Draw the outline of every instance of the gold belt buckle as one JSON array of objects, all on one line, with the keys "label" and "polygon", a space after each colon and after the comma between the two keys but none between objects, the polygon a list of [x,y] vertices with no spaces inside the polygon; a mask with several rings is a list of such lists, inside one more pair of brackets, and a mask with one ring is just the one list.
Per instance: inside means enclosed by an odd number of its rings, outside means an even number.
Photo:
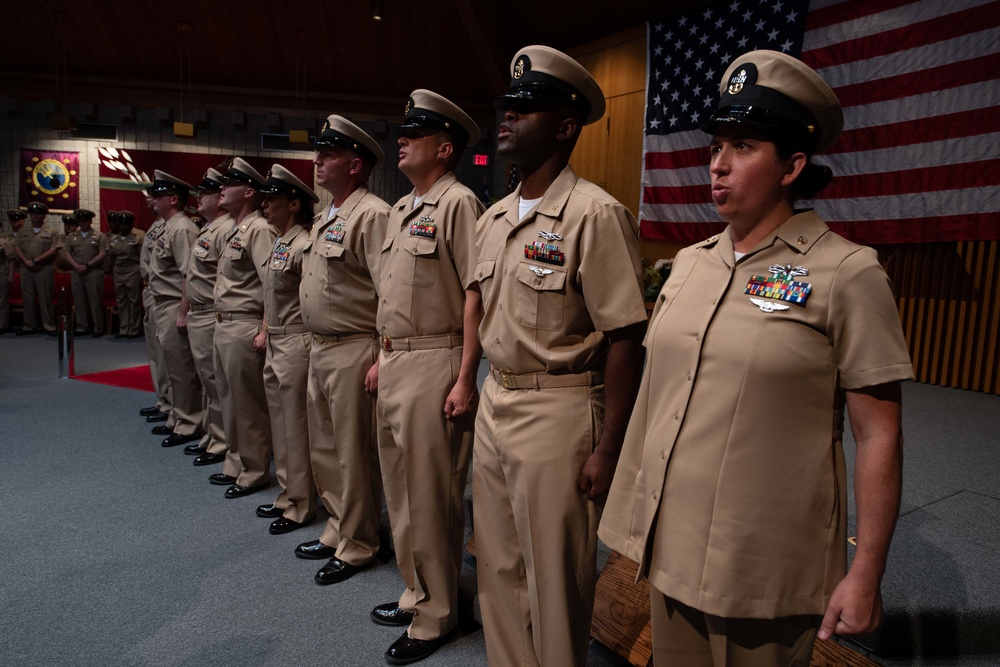
[{"label": "gold belt buckle", "polygon": [[383,334],[381,337],[381,345],[384,351],[392,351],[392,340],[389,335]]},{"label": "gold belt buckle", "polygon": [[516,378],[514,373],[498,369],[497,369],[500,374],[502,387],[506,389],[517,389]]}]

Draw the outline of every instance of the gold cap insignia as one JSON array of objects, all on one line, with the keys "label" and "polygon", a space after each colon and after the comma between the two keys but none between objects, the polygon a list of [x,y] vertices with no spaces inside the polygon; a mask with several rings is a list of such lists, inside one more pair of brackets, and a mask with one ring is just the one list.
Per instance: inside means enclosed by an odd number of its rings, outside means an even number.
[{"label": "gold cap insignia", "polygon": [[329,128],[329,122],[325,121],[321,129],[321,133],[322,133],[326,132]]},{"label": "gold cap insignia", "polygon": [[727,91],[729,94],[734,95],[742,91],[747,78],[747,73],[745,69],[741,69],[740,71],[732,76]]},{"label": "gold cap insignia", "polygon": [[526,64],[526,58],[523,56],[516,61],[513,71],[513,78],[518,79],[522,78],[525,72]]},{"label": "gold cap insignia", "polygon": [[413,101],[412,97],[407,100],[404,110],[404,116],[408,115],[412,109],[413,107]]}]

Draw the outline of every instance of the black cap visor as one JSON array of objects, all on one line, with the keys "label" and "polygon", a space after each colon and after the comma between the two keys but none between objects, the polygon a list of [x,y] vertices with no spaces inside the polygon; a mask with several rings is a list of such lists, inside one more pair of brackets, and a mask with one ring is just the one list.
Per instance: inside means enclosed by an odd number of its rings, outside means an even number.
[{"label": "black cap visor", "polygon": [[401,125],[391,129],[391,133],[397,138],[402,137],[415,138],[432,135],[441,132],[447,132],[453,135],[455,139],[464,145],[468,145],[469,137],[468,132],[458,123],[444,116],[428,110],[414,108]]},{"label": "black cap visor", "polygon": [[352,150],[361,156],[370,160],[375,163],[379,162],[377,156],[363,144],[341,133],[331,129],[329,129],[316,138],[314,145],[314,149],[318,151],[336,147]]}]

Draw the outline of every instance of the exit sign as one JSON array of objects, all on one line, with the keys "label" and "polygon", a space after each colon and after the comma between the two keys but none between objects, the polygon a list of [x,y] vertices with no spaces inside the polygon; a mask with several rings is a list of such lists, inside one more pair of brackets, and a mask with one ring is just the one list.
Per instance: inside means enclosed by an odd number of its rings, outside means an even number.
[{"label": "exit sign", "polygon": [[474,166],[481,166],[483,167],[488,166],[489,157],[485,154],[474,154]]}]

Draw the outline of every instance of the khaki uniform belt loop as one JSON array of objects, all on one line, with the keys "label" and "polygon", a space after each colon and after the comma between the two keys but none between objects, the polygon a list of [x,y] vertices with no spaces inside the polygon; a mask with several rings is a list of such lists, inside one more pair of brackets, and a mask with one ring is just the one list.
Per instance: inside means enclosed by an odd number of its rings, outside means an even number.
[{"label": "khaki uniform belt loop", "polygon": [[603,373],[592,371],[588,371],[580,373],[554,374],[541,372],[537,373],[516,374],[512,372],[499,369],[491,365],[490,374],[496,382],[506,389],[538,389],[561,388],[583,386],[594,386],[603,383]]},{"label": "khaki uniform belt loop", "polygon": [[371,333],[341,334],[320,334],[312,333],[311,335],[314,342],[321,345],[348,341],[362,339],[366,338],[373,339],[377,338],[377,334]]},{"label": "khaki uniform belt loop", "polygon": [[459,347],[463,345],[464,339],[461,333],[450,334],[396,338],[383,334],[380,339],[382,349],[388,351],[413,350],[422,350]]},{"label": "khaki uniform belt loop", "polygon": [[265,329],[269,336],[276,336],[300,334],[309,332],[305,325],[277,326],[265,325],[264,329]]},{"label": "khaki uniform belt loop", "polygon": [[228,313],[216,311],[216,318],[217,322],[230,321],[260,321],[264,318],[259,313],[235,312]]}]

